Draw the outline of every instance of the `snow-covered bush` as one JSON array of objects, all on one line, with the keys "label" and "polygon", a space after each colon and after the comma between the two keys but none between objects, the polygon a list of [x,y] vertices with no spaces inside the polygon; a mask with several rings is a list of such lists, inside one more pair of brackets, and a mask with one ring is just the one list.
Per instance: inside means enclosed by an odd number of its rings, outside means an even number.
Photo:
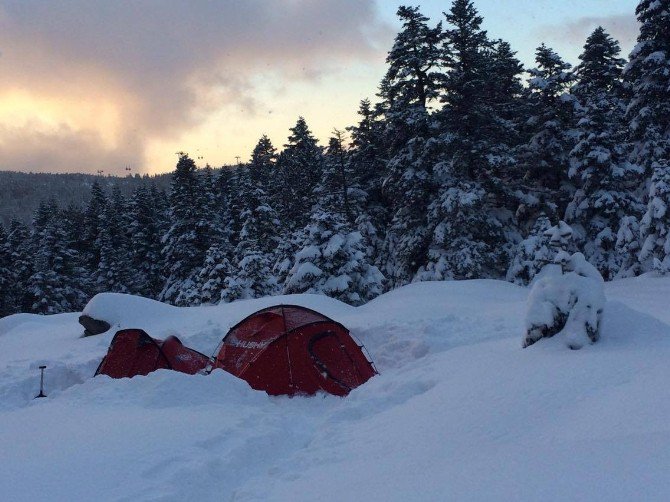
[{"label": "snow-covered bush", "polygon": [[594,266],[587,262],[582,253],[569,254],[565,252],[559,252],[554,260],[555,265],[544,273],[542,278],[535,282],[530,292],[525,323],[526,330],[523,341],[523,348],[528,347],[542,338],[560,334],[566,338],[567,346],[574,350],[579,349],[586,344],[596,342],[600,335],[600,323],[605,302],[603,278]]}]

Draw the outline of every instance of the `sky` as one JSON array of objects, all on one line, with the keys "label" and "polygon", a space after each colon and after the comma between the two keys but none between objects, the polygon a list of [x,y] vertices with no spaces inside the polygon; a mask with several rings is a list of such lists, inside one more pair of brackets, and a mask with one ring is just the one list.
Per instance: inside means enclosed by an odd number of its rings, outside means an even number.
[{"label": "sky", "polygon": [[[102,172],[115,175],[172,171],[180,151],[188,152],[200,165],[218,166],[247,160],[260,135],[267,134],[280,149],[300,114],[324,144],[334,128],[342,129],[355,122],[359,100],[373,97],[385,69],[384,59],[399,27],[395,15],[398,5],[417,5],[436,24],[450,5],[450,0],[400,1],[388,0],[229,0],[206,1],[174,0],[0,0],[0,170],[47,172]],[[576,63],[586,36],[600,24],[619,40],[626,56],[636,41],[637,29],[634,13],[637,0],[474,0],[490,37],[508,40],[525,66],[532,66],[535,48],[544,41],[570,63]]]}]

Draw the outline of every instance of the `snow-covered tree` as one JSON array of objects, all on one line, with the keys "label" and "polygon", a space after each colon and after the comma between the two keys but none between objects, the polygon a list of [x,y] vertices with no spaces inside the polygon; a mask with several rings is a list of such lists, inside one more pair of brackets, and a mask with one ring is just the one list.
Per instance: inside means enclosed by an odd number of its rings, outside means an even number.
[{"label": "snow-covered tree", "polygon": [[664,274],[670,273],[670,164],[666,161],[655,165],[650,187],[648,208],[640,224],[640,232],[643,239],[642,247],[640,251],[639,258],[644,270],[654,270]]},{"label": "snow-covered tree", "polygon": [[267,135],[263,135],[259,140],[252,152],[251,160],[249,164],[249,174],[253,184],[261,188],[269,194],[272,187],[272,180],[276,174],[275,171],[278,155],[276,149]]},{"label": "snow-covered tree", "polygon": [[668,183],[670,176],[670,0],[640,0],[636,12],[640,27],[637,45],[631,53],[629,62],[624,73],[627,90],[631,96],[626,115],[628,121],[631,146],[631,161],[645,171],[648,204],[646,213],[640,221],[640,236],[642,244],[639,256],[643,271],[654,269],[667,274],[670,264],[670,244],[667,238],[670,227],[670,213],[667,209],[668,202]]},{"label": "snow-covered tree", "polygon": [[152,298],[156,298],[163,286],[161,251],[160,214],[153,202],[150,190],[146,185],[140,185],[135,191],[130,202],[129,219],[129,265],[132,271],[130,278],[130,288],[133,293]]},{"label": "snow-covered tree", "polygon": [[221,294],[221,298],[227,301],[239,298],[254,298],[278,293],[279,287],[272,271],[274,253],[280,240],[279,233],[281,226],[277,213],[270,204],[269,197],[263,189],[254,183],[251,174],[251,169],[247,167],[240,167],[238,193],[242,201],[242,210],[240,215],[242,226],[239,237],[239,241],[233,253],[236,270],[224,283],[226,288]]},{"label": "snow-covered tree", "polygon": [[[97,283],[98,269],[101,259],[101,250],[102,242],[101,237],[105,230],[106,225],[105,218],[105,211],[108,203],[107,198],[100,184],[96,180],[92,185],[90,199],[85,214],[83,231],[85,246],[84,256],[91,282],[97,289]],[[95,289],[95,293],[103,290]]]},{"label": "snow-covered tree", "polygon": [[527,285],[531,283],[536,275],[540,272],[545,265],[552,262],[556,254],[556,249],[552,246],[551,241],[552,235],[547,231],[551,228],[551,224],[548,218],[542,214],[536,221],[529,236],[518,245],[510,266],[507,272],[507,280],[516,284]]},{"label": "snow-covered tree", "polygon": [[519,156],[525,171],[525,181],[535,189],[545,190],[550,193],[548,209],[557,210],[559,215],[563,213],[569,194],[563,192],[569,164],[568,158],[573,142],[572,132],[574,104],[574,100],[567,92],[573,80],[573,75],[570,71],[571,65],[565,62],[550,48],[542,44],[536,51],[536,68],[529,70],[530,78],[528,83],[527,100],[532,114],[526,123],[525,132],[529,137],[529,141],[520,148]]},{"label": "snow-covered tree", "polygon": [[526,329],[523,340],[523,348],[528,347],[541,339],[558,335],[566,339],[567,346],[574,351],[590,343],[594,343],[599,339],[602,314],[605,305],[604,282],[602,277],[594,266],[587,262],[582,253],[571,254],[560,251],[555,258],[556,265],[552,271],[535,282],[531,290],[528,301],[528,308],[525,321]]},{"label": "snow-covered tree", "polygon": [[295,126],[290,129],[291,133],[278,160],[278,167],[281,181],[280,185],[282,201],[282,219],[295,228],[303,227],[309,216],[308,209],[315,203],[314,190],[321,176],[323,165],[323,152],[316,139],[310,131],[304,118],[299,116]]},{"label": "snow-covered tree", "polygon": [[380,86],[381,109],[385,122],[385,137],[390,156],[386,177],[382,188],[384,197],[389,203],[390,220],[379,258],[380,267],[391,288],[409,283],[418,269],[425,261],[425,255],[430,235],[426,220],[427,209],[434,189],[432,172],[437,146],[428,108],[438,97],[441,76],[438,70],[441,54],[441,24],[434,28],[428,26],[428,18],[421,14],[417,7],[400,7],[397,14],[403,25],[387,58],[389,68]]},{"label": "snow-covered tree", "polygon": [[103,210],[103,219],[105,224],[98,237],[100,253],[100,261],[95,276],[96,291],[125,293],[129,292],[128,285],[130,281],[131,270],[128,266],[129,260],[127,235],[126,204],[118,186],[114,186],[110,199]]},{"label": "snow-covered tree", "polygon": [[201,186],[195,163],[187,154],[181,153],[171,182],[169,218],[172,225],[164,236],[162,253],[165,266],[164,272],[166,281],[159,296],[159,300],[178,305],[189,305],[197,301],[193,297],[197,295],[197,281],[207,250],[208,237],[201,234],[202,228],[197,224],[201,221],[199,211]]},{"label": "snow-covered tree", "polygon": [[620,51],[619,44],[608,35],[601,26],[588,37],[575,74],[578,80],[571,91],[579,103],[576,111],[577,127],[577,143],[570,153],[570,168],[567,174],[577,188],[566,210],[566,221],[574,227],[587,259],[596,266],[606,279],[611,279],[620,272],[625,257],[619,251],[616,246],[618,228],[623,217],[633,212],[636,204],[632,193],[639,170],[627,161],[623,125],[624,104],[621,77],[624,61],[618,57]]},{"label": "snow-covered tree", "polygon": [[0,318],[14,313],[16,309],[14,290],[16,287],[16,282],[15,275],[11,267],[11,255],[9,245],[8,236],[3,225],[0,222]]},{"label": "snow-covered tree", "polygon": [[[437,113],[444,132],[440,138],[444,158],[433,167],[434,181],[439,189],[428,210],[429,227],[432,231],[426,262],[416,275],[415,280],[434,280],[470,278],[484,276],[502,276],[506,267],[506,228],[513,220],[511,211],[502,207],[504,188],[503,178],[512,162],[509,132],[515,128],[499,114],[511,106],[520,91],[514,84],[520,69],[512,54],[504,47],[496,53],[496,44],[488,40],[486,33],[481,27],[482,19],[470,0],[455,0],[446,16],[448,27],[444,39],[444,66],[448,69],[444,81],[443,108]],[[492,70],[500,70],[501,76],[492,74]]]},{"label": "snow-covered tree", "polygon": [[624,71],[626,87],[630,97],[626,115],[629,125],[630,139],[633,144],[631,160],[641,166],[648,176],[652,176],[655,164],[670,157],[670,28],[670,0],[639,0],[636,12],[640,28],[637,44],[630,54],[630,60]]},{"label": "snow-covered tree", "polygon": [[32,258],[30,232],[27,226],[16,220],[12,220],[7,238],[8,250],[10,254],[10,271],[12,275],[14,306],[18,312],[29,312],[34,302],[28,286],[29,281],[34,271],[34,262]]},{"label": "snow-covered tree", "polygon": [[346,161],[338,156],[344,156],[342,135],[337,131],[330,141],[322,178],[317,193],[319,203],[312,208],[310,221],[303,231],[303,237],[293,265],[289,272],[284,284],[284,292],[289,293],[300,293],[304,292],[325,294],[351,304],[360,305],[381,293],[383,277],[379,270],[372,263],[369,246],[360,232],[354,229],[353,219],[346,214],[352,210],[348,205],[347,192],[349,173],[345,170]]},{"label": "snow-covered tree", "polygon": [[33,273],[28,282],[28,289],[35,300],[30,311],[42,314],[52,314],[66,312],[75,312],[81,310],[87,301],[87,295],[79,289],[73,279],[76,275],[72,272],[76,266],[77,260],[75,252],[66,246],[66,236],[62,215],[55,202],[46,203],[42,203],[36,213],[33,238],[37,250],[34,256],[35,267]]},{"label": "snow-covered tree", "polygon": [[370,264],[366,252],[367,248],[360,232],[352,230],[343,215],[326,210],[322,211],[317,208],[312,214],[310,222],[305,231],[305,243],[295,256],[295,262],[289,273],[284,286],[284,293],[320,293],[353,305],[359,305],[368,301],[381,293],[383,277],[378,268]]}]

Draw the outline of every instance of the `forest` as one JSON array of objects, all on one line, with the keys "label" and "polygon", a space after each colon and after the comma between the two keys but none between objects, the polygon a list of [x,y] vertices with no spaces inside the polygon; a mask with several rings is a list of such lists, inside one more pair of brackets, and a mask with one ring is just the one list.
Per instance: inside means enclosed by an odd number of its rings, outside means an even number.
[{"label": "forest", "polygon": [[417,7],[399,7],[401,28],[386,58],[387,68],[374,98],[360,101],[357,123],[333,133],[327,144],[321,146],[300,116],[280,149],[262,135],[246,164],[218,169],[198,167],[188,153],[180,153],[168,192],[146,179],[129,196],[94,181],[87,204],[65,206],[55,199],[41,201],[29,226],[16,219],[0,229],[0,317],[19,311],[47,314],[80,310],[93,295],[102,292],[130,293],[181,306],[208,304],[279,294],[320,293],[356,306],[408,282],[495,278],[527,285],[555,253],[556,235],[565,251],[580,251],[606,280],[670,271],[670,8],[668,0],[640,0],[636,12],[640,28],[638,43],[626,59],[618,43],[600,26],[585,40],[578,63],[574,68],[544,43],[537,48],[534,68],[524,69],[508,42],[490,37],[482,28],[482,18],[471,0],[454,0],[440,22],[434,25]]}]

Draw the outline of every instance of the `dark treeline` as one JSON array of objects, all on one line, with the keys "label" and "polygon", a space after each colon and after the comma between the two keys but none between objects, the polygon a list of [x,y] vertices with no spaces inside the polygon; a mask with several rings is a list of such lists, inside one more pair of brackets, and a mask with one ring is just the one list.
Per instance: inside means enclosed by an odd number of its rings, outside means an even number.
[{"label": "dark treeline", "polygon": [[300,117],[280,151],[263,135],[247,164],[224,170],[201,169],[184,153],[179,158],[168,195],[150,184],[139,186],[129,198],[94,184],[87,208],[61,207],[54,201],[44,201],[35,213],[31,229],[16,221],[0,231],[0,316],[16,311],[47,313],[79,310],[93,294],[105,291],[134,293],[178,305],[195,305],[284,293],[318,292],[358,305],[389,289],[415,281],[498,277],[526,284],[547,260],[548,230],[552,225],[572,236],[572,244],[608,279],[670,269],[670,0],[641,0],[636,10],[641,27],[638,43],[627,61],[620,56],[619,44],[599,27],[587,39],[575,69],[545,44],[537,48],[535,68],[525,71],[507,42],[492,39],[481,28],[482,21],[471,0],[455,0],[442,22],[434,26],[413,6],[397,10],[403,26],[386,58],[388,67],[374,104],[367,99],[360,103],[358,123],[334,134],[324,149]]},{"label": "dark treeline", "polygon": [[115,185],[119,185],[123,196],[130,196],[140,184],[151,182],[162,188],[166,189],[169,185],[169,174],[149,175],[142,175],[136,174],[123,177],[76,173],[44,173],[0,171],[0,224],[4,224],[6,228],[10,226],[12,220],[16,219],[25,223],[30,223],[41,201],[54,198],[63,206],[73,205],[78,206],[84,206],[88,201],[92,184],[97,180],[106,190]]}]

